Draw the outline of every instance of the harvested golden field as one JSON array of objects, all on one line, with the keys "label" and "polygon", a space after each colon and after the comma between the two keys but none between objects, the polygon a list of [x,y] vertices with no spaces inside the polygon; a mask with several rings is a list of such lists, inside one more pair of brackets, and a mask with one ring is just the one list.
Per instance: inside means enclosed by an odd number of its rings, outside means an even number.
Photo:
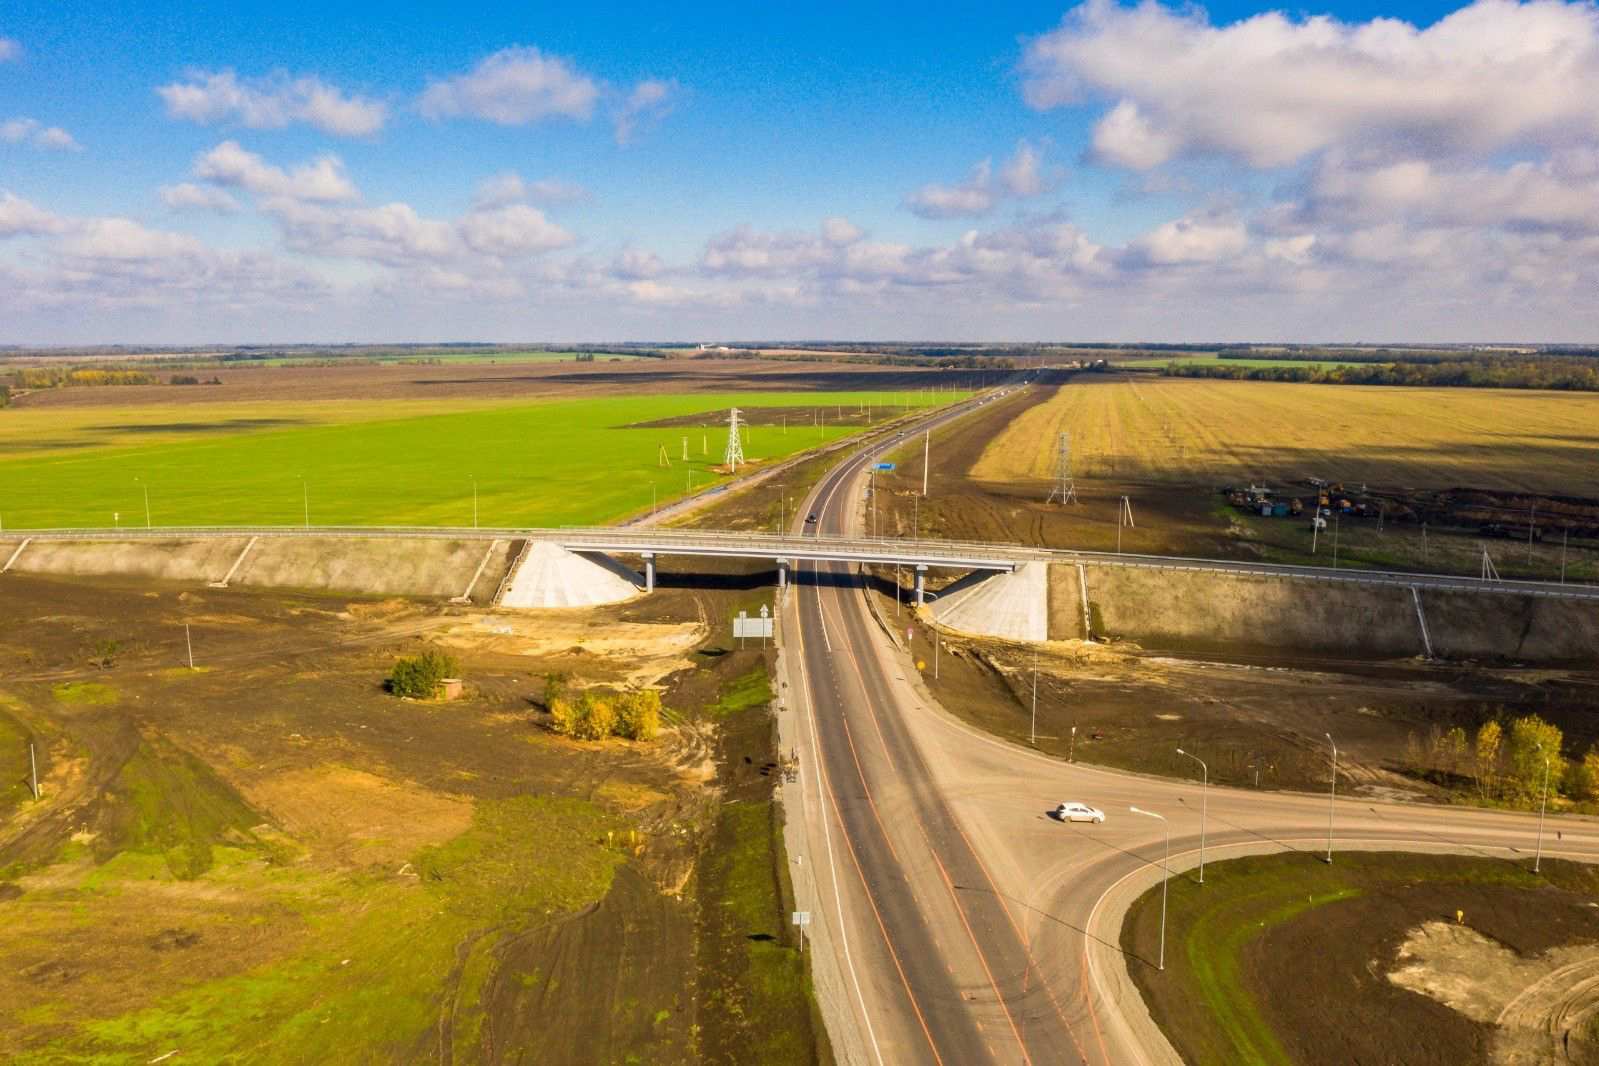
[{"label": "harvested golden field", "polygon": [[1475,487],[1590,496],[1599,494],[1599,395],[1511,390],[1385,388],[1153,377],[1138,379],[1079,374],[1047,402],[1026,410],[986,447],[969,475],[987,482],[1046,481],[1054,476],[1059,432],[1069,432],[1076,478],[1216,484],[1255,481],[1279,483],[1313,476],[1376,487]]}]

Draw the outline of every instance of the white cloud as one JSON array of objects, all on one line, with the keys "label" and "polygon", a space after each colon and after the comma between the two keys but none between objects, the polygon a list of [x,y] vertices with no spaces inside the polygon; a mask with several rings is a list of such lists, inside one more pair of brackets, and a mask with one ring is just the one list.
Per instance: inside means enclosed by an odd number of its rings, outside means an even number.
[{"label": "white cloud", "polygon": [[842,216],[835,216],[824,219],[822,225],[822,236],[830,245],[841,246],[852,244],[860,240],[864,235],[861,229]]},{"label": "white cloud", "polygon": [[472,117],[504,125],[522,125],[553,117],[563,117],[586,122],[591,116],[601,91],[597,82],[579,71],[565,58],[547,55],[534,47],[511,47],[484,58],[469,73],[430,82],[418,101],[422,114],[430,118]]},{"label": "white cloud", "polygon": [[924,218],[939,219],[980,216],[988,213],[1005,197],[1023,199],[1036,197],[1050,190],[1054,184],[1053,176],[1047,173],[1041,153],[1027,141],[1020,141],[1013,156],[1003,165],[996,183],[991,160],[985,159],[976,164],[965,181],[954,185],[931,183],[921,187],[906,198],[905,205],[914,213]]},{"label": "white cloud", "polygon": [[264,78],[240,79],[232,69],[213,72],[195,71],[184,80],[159,87],[155,90],[165,102],[168,115],[206,125],[222,122],[235,122],[253,129],[276,129],[303,122],[332,135],[354,137],[374,135],[387,121],[387,108],[381,101],[343,92],[314,76],[291,77],[282,71]]},{"label": "white cloud", "polygon": [[675,80],[648,79],[638,82],[621,103],[613,117],[613,125],[616,142],[620,145],[627,145],[642,126],[657,122],[671,111],[675,98],[680,94],[680,87]]},{"label": "white cloud", "polygon": [[1167,222],[1131,243],[1130,251],[1147,262],[1156,265],[1213,263],[1231,258],[1243,252],[1248,243],[1248,234],[1244,225],[1236,219],[1216,219],[1191,216]]},{"label": "white cloud", "polygon": [[225,214],[236,213],[241,207],[234,198],[221,189],[186,182],[162,186],[158,192],[164,205],[174,210],[201,210]]},{"label": "white cloud", "polygon": [[47,127],[30,117],[19,117],[0,122],[0,141],[8,143],[28,143],[35,147],[50,150],[81,151],[81,146],[68,132],[58,127]]},{"label": "white cloud", "polygon": [[0,36],[0,62],[6,62],[20,59],[22,52],[22,48],[19,42],[14,39]]},{"label": "white cloud", "polygon": [[478,185],[474,199],[477,207],[492,207],[524,201],[548,205],[586,200],[590,195],[583,186],[553,178],[527,182],[515,171],[506,171],[492,176]]},{"label": "white cloud", "polygon": [[612,263],[610,271],[613,276],[629,281],[642,281],[660,276],[666,269],[665,265],[658,255],[649,251],[629,248],[620,253]]},{"label": "white cloud", "polygon": [[975,166],[965,182],[956,185],[926,184],[907,197],[906,206],[914,213],[922,217],[936,219],[981,215],[990,211],[994,205],[991,175],[991,161],[983,160]]},{"label": "white cloud", "polygon": [[152,230],[133,220],[112,217],[87,220],[62,243],[62,252],[75,257],[108,260],[147,260],[205,256],[207,251],[204,245],[193,237],[168,231]]},{"label": "white cloud", "polygon": [[514,204],[496,208],[473,211],[459,221],[460,235],[468,247],[482,254],[506,258],[523,256],[566,246],[573,242],[573,236],[561,227],[551,222],[538,209],[522,204]]},{"label": "white cloud", "polygon": [[33,236],[58,233],[69,227],[66,220],[8,192],[0,192],[0,238],[14,236]]},{"label": "white cloud", "polygon": [[336,156],[326,155],[288,171],[267,163],[259,156],[244,149],[236,142],[228,140],[195,160],[193,172],[196,177],[221,185],[243,188],[259,196],[322,202],[355,200],[359,194],[344,172],[343,164]]},{"label": "white cloud", "polygon": [[1258,167],[1280,167],[1332,147],[1392,149],[1395,145],[1427,157],[1488,153],[1518,146],[1550,147],[1599,134],[1599,7],[1586,2],[1478,0],[1423,29],[1389,17],[1348,24],[1323,16],[1295,21],[1275,11],[1217,27],[1197,8],[1173,9],[1151,0],[1131,8],[1106,0],[1091,0],[1070,11],[1059,28],[1030,42],[1024,61],[1026,100],[1039,109],[1115,100],[1095,131],[1095,146],[1102,159],[1143,170],[1186,152],[1216,152]]}]

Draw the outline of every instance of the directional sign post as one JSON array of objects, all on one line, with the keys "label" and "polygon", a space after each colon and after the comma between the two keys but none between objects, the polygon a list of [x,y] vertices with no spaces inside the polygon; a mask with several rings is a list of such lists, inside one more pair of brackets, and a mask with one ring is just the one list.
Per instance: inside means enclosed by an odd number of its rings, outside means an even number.
[{"label": "directional sign post", "polygon": [[894,470],[896,464],[889,462],[881,462],[876,465],[876,469],[880,471],[890,472]]},{"label": "directional sign post", "polygon": [[796,911],[792,913],[791,923],[799,929],[799,950],[803,955],[804,947],[805,928],[810,924],[811,914],[807,911]]},{"label": "directional sign post", "polygon": [[746,638],[770,639],[774,634],[773,620],[767,606],[763,604],[760,609],[761,618],[750,618],[746,611],[741,611],[733,621],[734,636],[741,641]]}]

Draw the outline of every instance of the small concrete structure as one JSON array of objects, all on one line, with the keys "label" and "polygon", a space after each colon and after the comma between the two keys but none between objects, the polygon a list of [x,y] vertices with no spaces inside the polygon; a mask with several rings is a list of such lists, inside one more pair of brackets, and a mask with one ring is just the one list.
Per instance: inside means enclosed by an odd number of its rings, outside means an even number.
[{"label": "small concrete structure", "polygon": [[440,681],[438,691],[438,698],[445,701],[453,701],[461,698],[464,691],[463,679],[455,678],[445,678]]},{"label": "small concrete structure", "polygon": [[644,582],[638,575],[604,556],[579,555],[548,542],[534,542],[522,560],[498,605],[507,608],[543,608],[588,607],[625,601],[637,595]]},{"label": "small concrete structure", "polygon": [[[1011,572],[957,582],[935,600],[931,609],[934,621],[955,630],[1019,641],[1045,641],[1048,637],[1048,563],[1028,562]],[[918,573],[917,582],[920,591],[922,574]]]}]

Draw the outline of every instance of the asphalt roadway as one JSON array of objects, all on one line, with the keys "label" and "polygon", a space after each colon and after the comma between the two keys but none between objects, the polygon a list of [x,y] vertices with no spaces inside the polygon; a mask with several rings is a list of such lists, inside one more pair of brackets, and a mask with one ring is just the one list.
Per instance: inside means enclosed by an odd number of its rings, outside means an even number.
[{"label": "asphalt roadway", "polygon": [[[854,565],[816,562],[800,571],[781,612],[781,744],[799,755],[800,774],[783,788],[798,905],[809,911],[813,977],[830,1036],[841,1061],[867,1063],[1004,1063],[1173,1064],[1181,1061],[1150,1019],[1128,971],[1155,961],[1126,958],[1118,947],[1121,919],[1132,899],[1159,880],[1168,826],[1173,875],[1197,865],[1203,802],[1207,860],[1292,849],[1324,856],[1341,850],[1428,849],[1527,860],[1537,844],[1534,815],[1373,802],[1366,799],[1214,788],[1202,797],[1199,780],[1173,781],[1073,765],[976,731],[942,710],[927,692],[895,632],[873,614]],[[799,513],[815,512],[822,535],[848,535],[859,524],[866,469],[891,442],[852,454],[820,483]],[[1564,817],[1550,819],[1543,833],[1542,854],[1599,861],[1599,821]],[[1107,811],[1104,825],[1061,825],[1047,812],[1066,799],[1086,802]],[[936,426],[965,412],[941,412],[923,425]],[[1130,812],[1135,805],[1166,817],[1166,823]]]}]

